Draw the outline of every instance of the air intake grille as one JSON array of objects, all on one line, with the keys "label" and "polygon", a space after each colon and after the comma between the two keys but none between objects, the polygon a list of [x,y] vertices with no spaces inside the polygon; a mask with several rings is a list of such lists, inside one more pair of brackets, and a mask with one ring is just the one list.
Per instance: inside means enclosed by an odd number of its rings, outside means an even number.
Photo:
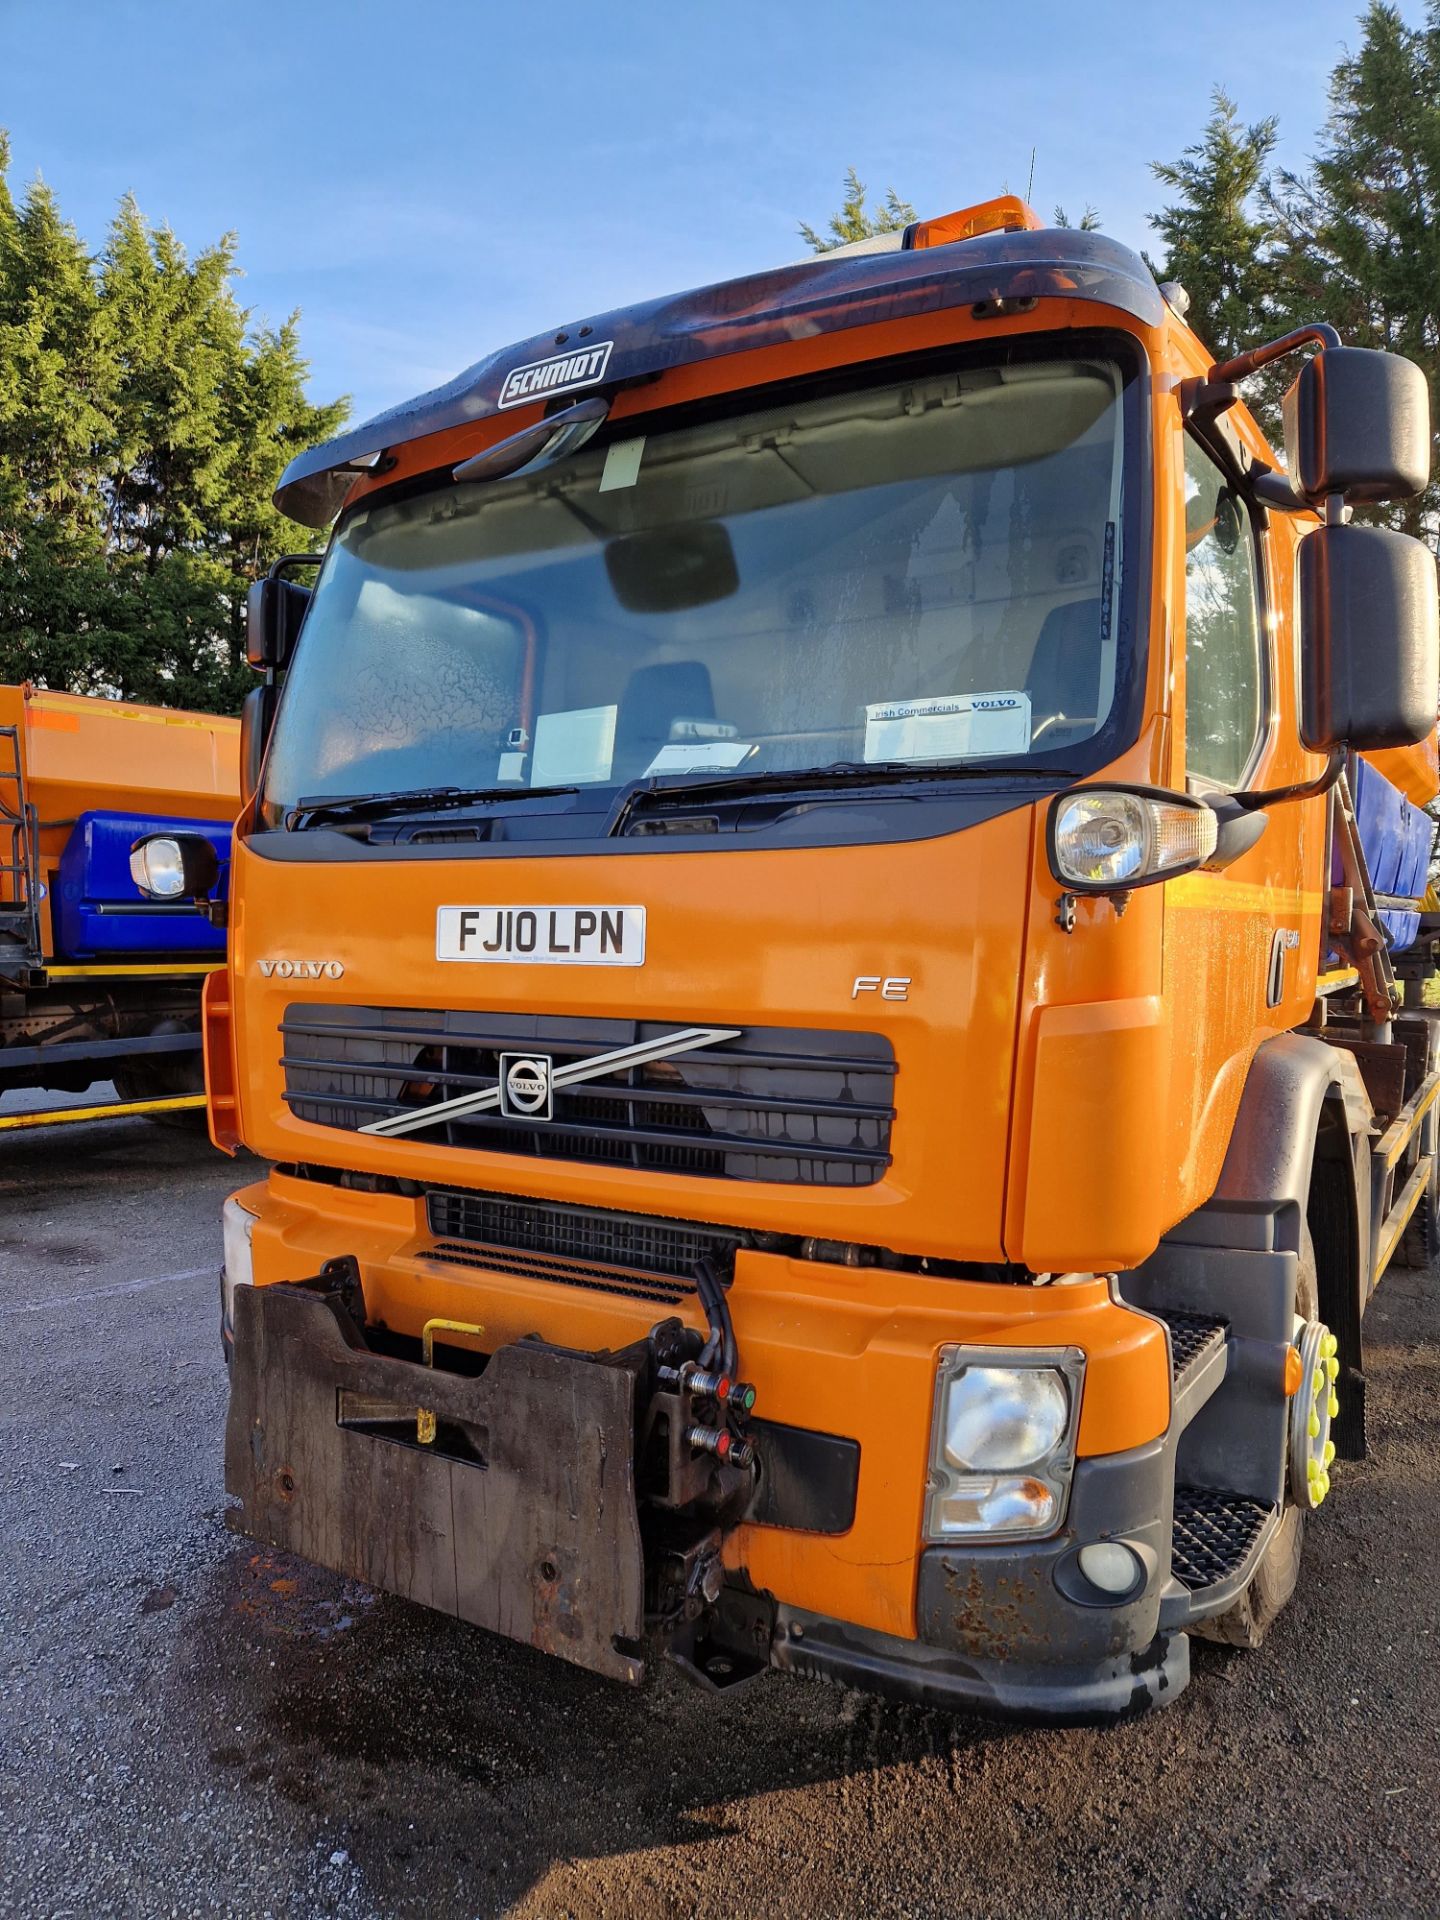
[{"label": "air intake grille", "polygon": [[519,1279],[536,1280],[641,1299],[652,1304],[676,1307],[695,1289],[679,1281],[668,1281],[658,1276],[637,1275],[576,1262],[548,1260],[537,1256],[514,1255],[508,1251],[441,1241],[428,1251],[428,1257],[443,1263],[510,1275]]},{"label": "air intake grille", "polygon": [[[883,1035],[756,1027],[720,1043],[555,1089],[552,1116],[531,1121],[488,1110],[449,1117],[403,1137],[494,1152],[626,1165],[643,1171],[830,1186],[874,1184],[889,1164],[895,1061]],[[291,1005],[281,1022],[286,1099],[298,1119],[354,1131],[371,1122],[497,1087],[501,1052],[543,1053],[556,1069],[624,1048],[663,1042],[680,1024],[346,1006]]]},{"label": "air intake grille", "polygon": [[736,1248],[746,1239],[742,1233],[708,1225],[520,1199],[492,1193],[440,1189],[427,1194],[427,1218],[431,1232],[440,1243],[457,1242],[605,1270],[612,1277],[633,1278],[637,1270],[652,1280],[677,1284],[680,1293],[693,1291],[693,1269],[702,1258],[710,1258],[723,1277],[732,1272]]}]

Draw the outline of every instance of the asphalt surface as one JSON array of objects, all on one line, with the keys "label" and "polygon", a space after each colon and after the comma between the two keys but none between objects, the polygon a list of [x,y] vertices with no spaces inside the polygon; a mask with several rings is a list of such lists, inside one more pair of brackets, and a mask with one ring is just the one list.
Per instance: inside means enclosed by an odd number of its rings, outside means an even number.
[{"label": "asphalt surface", "polygon": [[1197,1648],[1190,1690],[1161,1714],[1108,1731],[1035,1732],[909,1709],[774,1675],[718,1706],[667,1672],[637,1695],[410,1606],[258,1552],[224,1528],[219,1449],[226,1389],[215,1320],[220,1198],[247,1176],[192,1136],[132,1120],[0,1140],[0,1916],[28,1916],[388,1916],[793,1915],[1434,1915],[1440,1912],[1440,1317],[1436,1277],[1394,1272],[1370,1316],[1373,1458],[1339,1471],[1333,1497],[1311,1532],[1300,1595],[1258,1656]]}]

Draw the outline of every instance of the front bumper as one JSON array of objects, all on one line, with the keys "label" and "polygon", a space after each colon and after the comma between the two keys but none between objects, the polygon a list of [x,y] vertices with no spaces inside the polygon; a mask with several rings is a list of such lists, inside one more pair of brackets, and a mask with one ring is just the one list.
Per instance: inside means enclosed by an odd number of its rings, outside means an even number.
[{"label": "front bumper", "polygon": [[[1173,1444],[1164,1437],[1130,1452],[1076,1463],[1065,1529],[1050,1539],[997,1544],[928,1547],[919,1556],[916,1641],[898,1639],[781,1606],[770,1657],[783,1670],[841,1680],[922,1704],[1056,1723],[1085,1723],[1133,1715],[1176,1698],[1189,1677],[1188,1641],[1183,1633],[1160,1631],[1161,1598],[1168,1570]],[[1102,1538],[1126,1543],[1142,1571],[1135,1590],[1117,1603],[1090,1586],[1077,1567],[1081,1545]]]},{"label": "front bumper", "polygon": [[1189,1679],[1189,1642],[1186,1634],[1159,1635],[1145,1648],[1123,1655],[1111,1655],[1089,1666],[1051,1664],[1029,1667],[1020,1661],[977,1661],[925,1642],[904,1641],[781,1608],[771,1658],[777,1668],[799,1675],[846,1683],[918,1705],[1056,1725],[1089,1724],[1134,1716],[1177,1697]]},{"label": "front bumper", "polygon": [[[362,1332],[364,1304],[342,1261],[327,1280],[234,1289],[226,1487],[242,1503],[231,1524],[274,1547],[634,1685],[644,1677],[646,1571],[635,1485],[634,1436],[647,1365],[645,1346],[597,1357],[530,1339],[498,1345],[477,1374],[433,1370],[372,1350]],[[748,1654],[786,1671],[840,1680],[923,1704],[1057,1722],[1121,1718],[1175,1697],[1189,1676],[1185,1635],[1159,1633],[1171,1450],[1163,1438],[1128,1453],[1076,1463],[1066,1530],[1048,1541],[922,1550],[918,1562],[916,1640],[831,1618],[800,1605],[747,1599]],[[1138,1590],[1117,1606],[1085,1586],[1074,1566],[1080,1542],[1102,1536],[1125,1539],[1146,1571]],[[441,1443],[419,1444],[417,1413],[434,1414]]]}]

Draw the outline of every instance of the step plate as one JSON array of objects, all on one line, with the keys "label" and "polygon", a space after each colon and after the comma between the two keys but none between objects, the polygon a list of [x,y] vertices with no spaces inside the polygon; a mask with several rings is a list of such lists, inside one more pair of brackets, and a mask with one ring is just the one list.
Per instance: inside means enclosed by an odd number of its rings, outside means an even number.
[{"label": "step plate", "polygon": [[1173,1380],[1178,1384],[1185,1374],[1212,1351],[1223,1345],[1226,1335],[1226,1322],[1215,1318],[1175,1311],[1156,1313],[1170,1329]]},{"label": "step plate", "polygon": [[1193,1591],[1217,1586],[1245,1563],[1275,1511],[1263,1502],[1232,1493],[1200,1488],[1176,1487],[1175,1496],[1171,1568],[1177,1580]]}]

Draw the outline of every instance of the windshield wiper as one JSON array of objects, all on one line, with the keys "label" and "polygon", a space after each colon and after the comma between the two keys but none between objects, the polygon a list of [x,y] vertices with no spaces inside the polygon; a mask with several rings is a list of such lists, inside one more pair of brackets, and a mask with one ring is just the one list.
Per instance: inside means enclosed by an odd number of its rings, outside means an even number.
[{"label": "windshield wiper", "polygon": [[652,798],[742,799],[789,792],[818,791],[910,782],[1015,777],[1026,779],[1046,778],[1062,781],[1076,777],[1068,768],[1002,765],[991,762],[917,764],[907,761],[838,762],[822,767],[783,769],[694,778],[653,775],[631,782],[617,796],[604,830],[607,837],[621,834],[638,805]]},{"label": "windshield wiper", "polygon": [[[650,799],[690,798],[742,799],[786,792],[820,791],[891,784],[1017,777],[1065,780],[1076,777],[1069,769],[984,763],[916,763],[905,761],[835,763],[828,766],[685,778],[673,775],[649,775],[625,784],[613,800],[601,837],[620,835],[636,806]],[[372,820],[390,814],[454,810],[515,799],[564,796],[582,791],[576,784],[464,787],[449,785],[364,794],[302,796],[283,818],[286,831],[298,831],[333,822]]]},{"label": "windshield wiper", "polygon": [[324,822],[377,818],[390,813],[442,811],[508,799],[564,795],[579,791],[573,784],[534,787],[510,786],[473,787],[439,786],[351,796],[304,796],[285,814],[284,823],[287,831],[299,831]]}]

